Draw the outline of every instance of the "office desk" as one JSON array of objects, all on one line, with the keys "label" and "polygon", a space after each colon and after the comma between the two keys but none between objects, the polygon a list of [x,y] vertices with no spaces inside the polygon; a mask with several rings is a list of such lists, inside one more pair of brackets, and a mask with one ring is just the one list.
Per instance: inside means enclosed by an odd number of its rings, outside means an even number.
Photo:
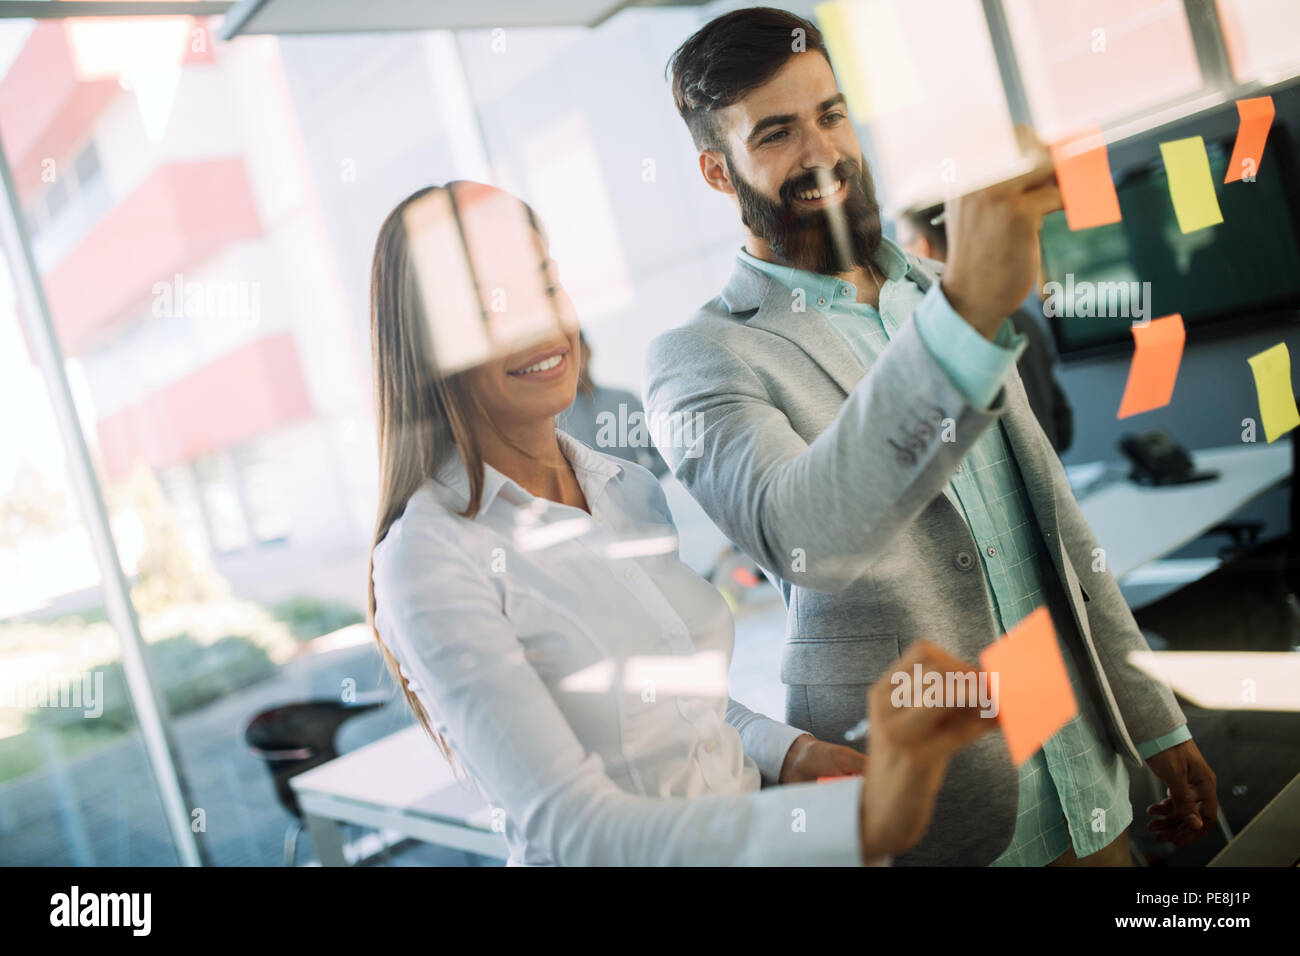
[{"label": "office desk", "polygon": [[1217,470],[1221,476],[1217,480],[1160,488],[1142,486],[1123,480],[1080,495],[1079,506],[1106,555],[1107,568],[1120,583],[1137,570],[1195,540],[1267,490],[1285,481],[1291,473],[1291,442],[1282,439],[1272,445],[1246,444],[1191,452],[1197,470]]},{"label": "office desk", "polygon": [[339,823],[351,823],[395,832],[411,838],[485,856],[507,859],[508,851],[503,834],[491,830],[491,810],[472,787],[458,781],[421,726],[416,725],[390,735],[290,779],[322,866],[346,866]]}]

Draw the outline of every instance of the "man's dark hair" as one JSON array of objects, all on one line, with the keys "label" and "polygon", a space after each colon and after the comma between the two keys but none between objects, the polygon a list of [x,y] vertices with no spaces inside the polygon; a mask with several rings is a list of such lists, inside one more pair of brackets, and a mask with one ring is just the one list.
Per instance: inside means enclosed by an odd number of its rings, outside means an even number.
[{"label": "man's dark hair", "polygon": [[671,74],[674,101],[698,149],[724,149],[716,125],[716,111],[731,105],[772,77],[799,51],[816,52],[830,60],[821,33],[813,23],[788,11],[764,7],[737,10],[715,18],[687,39],[671,56],[665,72]]},{"label": "man's dark hair", "polygon": [[944,211],[942,204],[922,209],[912,207],[901,214],[900,218],[906,221],[913,231],[929,241],[933,257],[942,260],[946,258],[947,250],[946,228],[944,224],[935,225],[930,221]]}]

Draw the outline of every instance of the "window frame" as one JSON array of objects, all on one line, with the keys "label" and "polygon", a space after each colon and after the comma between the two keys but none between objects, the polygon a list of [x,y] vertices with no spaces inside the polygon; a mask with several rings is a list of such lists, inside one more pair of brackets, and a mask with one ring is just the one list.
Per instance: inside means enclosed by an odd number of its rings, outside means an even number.
[{"label": "window frame", "polygon": [[[1217,0],[1182,0],[1202,81],[1201,87],[1187,94],[1121,116],[1101,125],[1105,141],[1111,146],[1140,137],[1166,125],[1203,113],[1210,112],[1238,99],[1269,94],[1300,82],[1300,73],[1266,84],[1256,79],[1243,82],[1237,80],[1231,67]],[[1023,123],[1037,129],[1032,108],[1026,92],[1003,0],[981,0],[1007,104],[1013,123]]]}]

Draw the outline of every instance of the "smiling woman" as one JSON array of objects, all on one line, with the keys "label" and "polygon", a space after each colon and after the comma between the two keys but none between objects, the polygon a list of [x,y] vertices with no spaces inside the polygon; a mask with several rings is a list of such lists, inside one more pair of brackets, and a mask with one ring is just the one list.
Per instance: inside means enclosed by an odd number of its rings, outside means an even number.
[{"label": "smiling woman", "polygon": [[[680,561],[666,498],[655,477],[641,465],[597,452],[555,428],[555,416],[573,404],[578,382],[579,333],[572,305],[553,276],[543,232],[524,204],[492,187],[456,183],[418,192],[398,206],[381,227],[372,270],[372,337],[382,493],[370,561],[369,606],[373,636],[412,710],[444,755],[467,771],[493,807],[503,810],[511,864],[880,864],[921,838],[949,756],[992,726],[971,709],[902,712],[885,706],[885,684],[872,698],[872,759],[891,769],[862,782],[863,754],[750,711],[728,695],[727,676],[735,629],[723,595]],[[430,342],[449,339],[429,323],[488,328],[479,361],[448,371]],[[462,247],[429,241],[409,227],[437,221],[428,208],[449,210]],[[960,664],[921,641],[903,662],[931,671]],[[807,785],[759,789],[762,782]]]}]

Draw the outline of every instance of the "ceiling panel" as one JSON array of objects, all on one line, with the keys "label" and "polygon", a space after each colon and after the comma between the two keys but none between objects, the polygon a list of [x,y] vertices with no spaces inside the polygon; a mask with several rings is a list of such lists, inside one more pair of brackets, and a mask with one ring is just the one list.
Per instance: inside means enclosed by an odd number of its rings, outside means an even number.
[{"label": "ceiling panel", "polygon": [[[221,31],[223,39],[250,34],[302,34],[378,32],[440,29],[464,29],[504,27],[595,26],[625,7],[661,5],[653,0],[465,0],[273,0],[241,0],[226,14]],[[680,0],[666,5],[696,6],[702,1]]]}]

